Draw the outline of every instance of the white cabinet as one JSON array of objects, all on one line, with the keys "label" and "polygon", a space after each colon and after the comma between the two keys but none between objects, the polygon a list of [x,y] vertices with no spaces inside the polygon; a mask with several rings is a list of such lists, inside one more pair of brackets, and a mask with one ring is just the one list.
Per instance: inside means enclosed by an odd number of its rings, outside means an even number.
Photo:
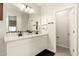
[{"label": "white cabinet", "polygon": [[7,42],[7,55],[10,56],[32,56],[36,55],[42,51],[43,50],[47,48],[47,42],[48,36],[46,35],[42,36],[39,36],[31,38],[18,40],[17,41]]},{"label": "white cabinet", "polygon": [[56,51],[56,29],[55,20],[53,19],[48,19],[51,21],[48,21],[48,34],[49,38],[48,43],[48,50],[49,50],[55,53]]},{"label": "white cabinet", "polygon": [[18,56],[23,55],[24,55],[24,49],[25,41],[27,40],[17,40],[19,41],[8,42],[7,45],[7,55],[11,56],[9,55],[14,56],[20,55]]},{"label": "white cabinet", "polygon": [[7,46],[7,55],[10,56],[20,56],[24,55],[24,45],[20,45],[20,46],[11,47]]}]

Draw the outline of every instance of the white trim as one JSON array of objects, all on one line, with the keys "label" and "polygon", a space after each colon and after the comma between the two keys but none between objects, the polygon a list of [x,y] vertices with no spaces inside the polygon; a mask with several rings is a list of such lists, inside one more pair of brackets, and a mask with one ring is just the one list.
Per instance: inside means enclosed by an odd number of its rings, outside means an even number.
[{"label": "white trim", "polygon": [[[67,9],[75,8],[75,11],[77,11],[77,7],[76,4],[75,5],[69,6],[70,7],[62,8],[63,9],[57,10],[55,11],[55,19],[56,19],[56,13],[60,11],[67,10]],[[57,44],[58,46],[65,47],[65,48],[70,48],[63,45]],[[77,33],[77,41],[78,41],[78,33]],[[78,49],[78,42],[77,42],[77,49]],[[78,55],[78,50],[77,50],[77,55]],[[77,16],[77,12],[76,12],[76,15],[75,16]],[[77,17],[76,17],[76,20],[77,20]],[[78,25],[78,24],[77,24]],[[77,30],[78,30],[78,29]],[[77,31],[78,32],[78,31]]]},{"label": "white trim", "polygon": [[64,47],[64,48],[68,48],[68,49],[70,48],[64,45],[58,44],[57,45],[57,46]]},{"label": "white trim", "polygon": [[73,4],[72,6],[66,7],[59,10],[56,10],[55,13],[68,9],[75,7]]}]

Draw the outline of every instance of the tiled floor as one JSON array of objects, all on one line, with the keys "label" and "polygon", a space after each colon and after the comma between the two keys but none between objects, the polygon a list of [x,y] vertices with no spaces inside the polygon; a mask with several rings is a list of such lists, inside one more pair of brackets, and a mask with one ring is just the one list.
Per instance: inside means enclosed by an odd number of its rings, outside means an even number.
[{"label": "tiled floor", "polygon": [[58,46],[57,47],[57,51],[55,55],[56,56],[71,56],[69,50],[69,49]]}]

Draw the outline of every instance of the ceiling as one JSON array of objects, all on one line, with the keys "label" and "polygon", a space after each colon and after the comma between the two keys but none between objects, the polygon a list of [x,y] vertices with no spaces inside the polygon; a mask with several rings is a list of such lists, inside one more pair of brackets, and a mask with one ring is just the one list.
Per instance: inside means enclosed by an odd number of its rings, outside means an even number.
[{"label": "ceiling", "polygon": [[56,7],[54,6],[58,7],[57,6],[67,5],[71,5],[73,3],[35,3],[38,5],[42,7],[45,6],[49,6]]}]

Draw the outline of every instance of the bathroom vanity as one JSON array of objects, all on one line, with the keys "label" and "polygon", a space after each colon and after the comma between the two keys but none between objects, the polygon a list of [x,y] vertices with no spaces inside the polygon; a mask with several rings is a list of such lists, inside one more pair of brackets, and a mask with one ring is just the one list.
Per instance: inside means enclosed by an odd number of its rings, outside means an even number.
[{"label": "bathroom vanity", "polygon": [[[55,21],[52,25],[49,21],[49,24],[45,23],[47,24],[42,24],[41,21],[41,8],[37,5],[32,4],[28,5],[31,6],[35,11],[35,13],[31,14],[24,12],[22,12],[17,6],[16,8],[17,4],[4,4],[5,7],[3,8],[5,8],[4,11],[6,22],[6,34],[4,38],[5,45],[3,46],[5,47],[4,50],[6,51],[4,51],[5,53],[4,54],[8,56],[34,56],[38,54],[44,50],[46,49],[51,51],[55,53],[56,51],[56,40],[55,36],[56,38],[55,33]],[[29,34],[26,33],[29,32]],[[22,36],[21,34],[22,31]],[[49,35],[49,40],[48,38]]]},{"label": "bathroom vanity", "polygon": [[[31,6],[35,11],[35,13],[31,14],[23,12],[17,7],[16,8],[17,4],[13,5],[15,4],[4,4],[5,8],[5,12],[6,26],[6,32],[13,32],[24,31],[26,32],[21,34],[23,35],[19,35],[19,37],[17,33],[6,33],[4,40],[5,40],[5,44],[6,48],[5,47],[6,53],[6,55],[11,56],[18,56],[16,55],[21,56],[31,56],[36,55],[42,51],[43,50],[47,48],[47,44],[46,46],[48,37],[47,33],[39,33],[39,34],[37,33],[41,31],[40,30],[41,24],[40,26],[41,22],[40,24],[41,17],[40,14],[41,10],[40,12],[40,7],[39,7],[36,5],[31,5]],[[27,34],[26,31],[28,30],[37,32],[35,33],[37,34],[31,34],[33,33]]]},{"label": "bathroom vanity", "polygon": [[9,34],[11,33],[7,34],[5,37],[6,49],[6,55],[9,56],[32,56],[36,55],[45,49],[47,49],[47,41],[48,37],[47,33],[33,34],[28,34],[30,35],[25,34],[22,36],[18,36],[15,34]]}]

